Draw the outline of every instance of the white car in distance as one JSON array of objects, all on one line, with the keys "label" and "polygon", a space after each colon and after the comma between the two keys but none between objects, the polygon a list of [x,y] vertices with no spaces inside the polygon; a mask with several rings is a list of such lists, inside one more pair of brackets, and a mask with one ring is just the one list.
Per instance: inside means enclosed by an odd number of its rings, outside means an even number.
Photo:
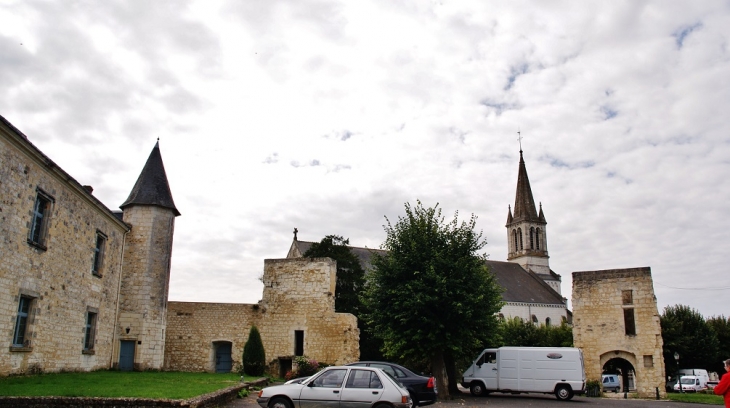
[{"label": "white car in distance", "polygon": [[260,391],[257,402],[262,408],[411,408],[413,404],[408,391],[394,379],[378,368],[353,366],[333,366],[328,367],[300,383],[278,385],[265,388]]}]

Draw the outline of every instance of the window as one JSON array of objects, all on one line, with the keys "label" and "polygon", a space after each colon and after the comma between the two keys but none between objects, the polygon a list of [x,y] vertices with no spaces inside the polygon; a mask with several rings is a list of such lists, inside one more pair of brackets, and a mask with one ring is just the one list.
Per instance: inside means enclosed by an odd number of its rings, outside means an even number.
[{"label": "window", "polygon": [[31,347],[30,339],[27,338],[28,331],[29,315],[33,298],[21,296],[19,302],[18,312],[17,314],[12,347]]},{"label": "window", "polygon": [[535,231],[535,230],[532,226],[530,229],[530,249],[535,249],[534,243]]},{"label": "window", "polygon": [[92,270],[92,274],[96,276],[101,276],[101,270],[103,263],[105,244],[107,239],[106,235],[98,231],[97,230],[96,239],[96,245],[94,251],[94,256]]},{"label": "window", "polygon": [[312,384],[313,387],[340,388],[344,379],[347,369],[333,369],[326,372],[315,379]]},{"label": "window", "polygon": [[548,316],[545,320],[545,325],[548,327],[552,326],[551,325],[551,320]]},{"label": "window", "polygon": [[53,199],[49,196],[38,190],[33,210],[28,241],[29,244],[45,249],[46,245],[46,238],[51,207]]},{"label": "window", "polygon": [[505,319],[505,317],[503,313],[499,313],[498,316],[499,321],[504,321]]},{"label": "window", "polygon": [[540,238],[541,230],[538,228],[537,227],[535,236],[536,248],[538,251],[540,248]]},{"label": "window", "polygon": [[644,366],[646,368],[652,368],[653,366],[653,356],[651,355],[645,355],[643,356]]},{"label": "window", "polygon": [[629,308],[624,309],[625,335],[636,335],[635,325],[634,312],[634,308]]},{"label": "window", "polygon": [[84,341],[83,352],[89,352],[94,350],[95,336],[97,316],[97,312],[89,310],[86,314],[86,320],[84,332]]},{"label": "window", "polygon": [[295,356],[303,356],[304,354],[304,331],[302,330],[295,330]]},{"label": "window", "polygon": [[534,325],[538,325],[539,323],[538,318],[533,314],[531,318],[532,322]]},{"label": "window", "polygon": [[623,305],[632,305],[633,301],[632,290],[623,290],[622,293],[622,301]]},{"label": "window", "polygon": [[519,250],[523,250],[524,249],[523,245],[523,241],[521,228],[518,228],[517,231],[517,233],[519,237]]},{"label": "window", "polygon": [[376,373],[371,371],[363,370],[358,370],[356,369],[351,371],[346,384],[346,388],[363,388],[378,389],[382,388],[382,384]]},{"label": "window", "polygon": [[513,230],[514,251],[516,251],[519,249],[518,242],[517,231],[515,230]]}]

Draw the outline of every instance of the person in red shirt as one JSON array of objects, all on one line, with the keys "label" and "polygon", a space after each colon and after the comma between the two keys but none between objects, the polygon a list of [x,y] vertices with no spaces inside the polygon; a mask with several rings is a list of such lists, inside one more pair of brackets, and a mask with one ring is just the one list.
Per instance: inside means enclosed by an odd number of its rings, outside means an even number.
[{"label": "person in red shirt", "polygon": [[730,359],[724,361],[726,373],[722,376],[720,381],[718,385],[714,389],[714,393],[717,395],[723,395],[724,399],[725,407],[730,408]]}]

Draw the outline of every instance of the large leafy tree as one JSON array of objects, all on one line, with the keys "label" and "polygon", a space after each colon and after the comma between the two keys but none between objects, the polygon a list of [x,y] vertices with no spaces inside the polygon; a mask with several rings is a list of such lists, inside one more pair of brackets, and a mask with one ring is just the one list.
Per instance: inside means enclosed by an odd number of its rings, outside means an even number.
[{"label": "large leafy tree", "polygon": [[706,323],[715,331],[719,345],[717,358],[709,368],[707,369],[719,373],[724,373],[724,366],[722,362],[723,361],[730,358],[730,318],[726,318],[724,315],[708,318]]},{"label": "large leafy tree", "polygon": [[[415,207],[405,204],[405,213],[393,226],[386,216],[385,230],[387,235],[383,248],[388,251],[386,255],[374,257],[372,270],[367,281],[364,299],[367,309],[366,318],[373,331],[383,342],[382,350],[386,357],[406,363],[429,362],[438,386],[440,398],[448,398],[449,391],[453,392],[459,380],[454,366],[455,356],[472,356],[492,341],[497,329],[498,322],[495,315],[502,307],[501,288],[485,266],[486,255],[477,253],[486,245],[481,233],[475,231],[476,217],[472,215],[468,222],[458,223],[458,212],[450,223],[445,223],[439,208],[424,208],[420,200]],[[445,371],[450,378],[447,385]]]},{"label": "large leafy tree", "polygon": [[351,313],[358,317],[361,308],[361,304],[358,293],[363,288],[364,282],[364,271],[357,256],[354,255],[348,246],[349,240],[337,235],[328,235],[318,243],[314,243],[302,256],[310,258],[329,257],[337,262],[337,273],[335,297],[335,311],[343,313]]},{"label": "large leafy tree", "polygon": [[680,368],[702,368],[707,369],[714,366],[717,360],[719,343],[715,331],[706,322],[703,316],[696,310],[684,305],[666,306],[660,319],[664,346],[663,350],[664,360],[667,374],[675,374],[677,369],[677,363],[674,358],[674,352],[678,353],[680,357],[679,364]]},{"label": "large leafy tree", "polygon": [[365,272],[357,256],[353,254],[349,246],[349,240],[337,235],[328,235],[319,242],[312,245],[302,256],[311,258],[322,257],[329,257],[337,262],[337,276],[335,298],[335,308],[337,312],[346,313],[351,313],[358,318],[358,327],[360,331],[360,355],[362,360],[375,360],[383,358],[379,351],[380,342],[370,334],[366,323],[361,317],[363,307],[359,295],[364,286]]}]

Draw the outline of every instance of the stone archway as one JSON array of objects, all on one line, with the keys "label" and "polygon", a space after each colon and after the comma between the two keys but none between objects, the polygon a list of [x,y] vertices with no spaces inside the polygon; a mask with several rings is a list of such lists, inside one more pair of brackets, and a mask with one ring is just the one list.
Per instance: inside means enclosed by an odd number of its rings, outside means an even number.
[{"label": "stone archway", "polygon": [[[602,374],[617,374],[621,380],[621,392],[627,392],[636,390],[636,371],[633,364],[628,360],[622,357],[617,356],[613,352],[607,354],[608,360],[602,364]],[[600,361],[604,360],[603,355]]]}]

